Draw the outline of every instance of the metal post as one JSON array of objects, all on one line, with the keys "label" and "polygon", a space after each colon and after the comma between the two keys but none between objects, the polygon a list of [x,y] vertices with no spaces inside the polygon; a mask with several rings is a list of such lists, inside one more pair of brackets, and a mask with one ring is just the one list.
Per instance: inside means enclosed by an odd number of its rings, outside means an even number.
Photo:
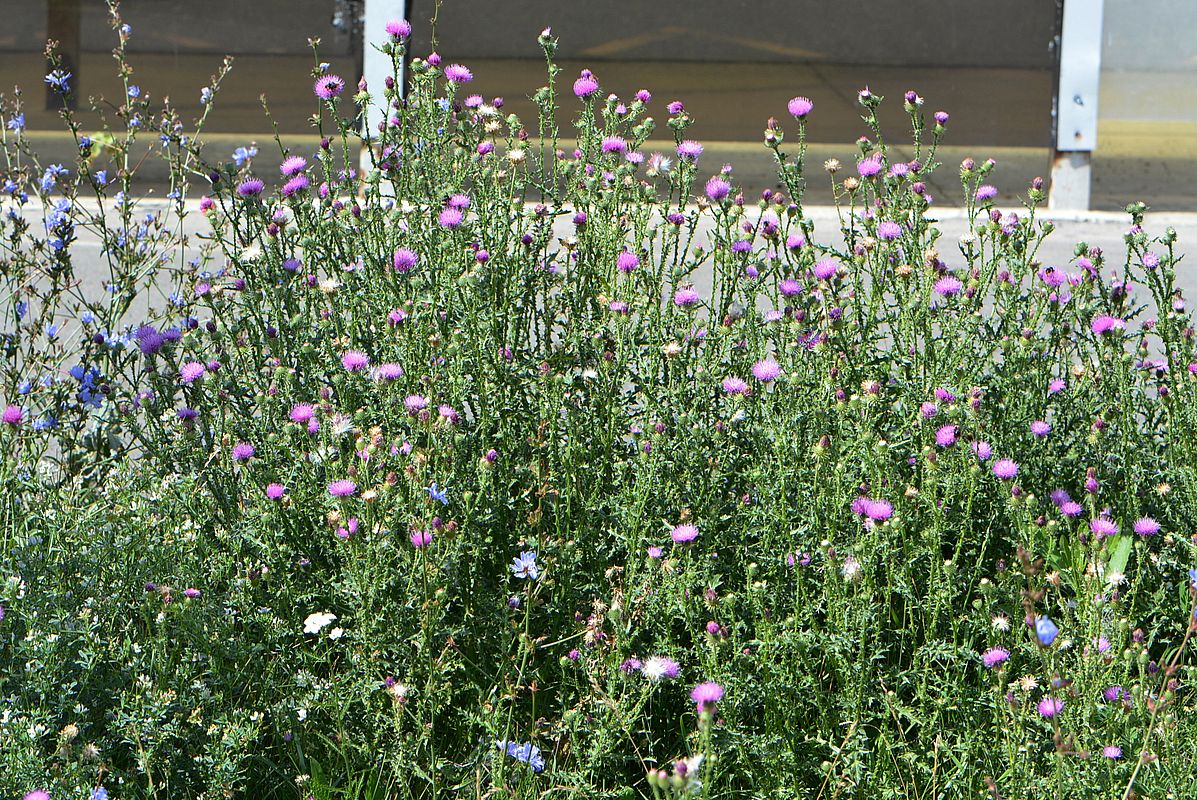
[{"label": "metal post", "polygon": [[1048,208],[1055,209],[1088,210],[1090,203],[1091,171],[1091,154],[1096,146],[1104,0],[1064,0],[1059,47],[1059,66],[1054,121],[1054,136]]},{"label": "metal post", "polygon": [[[385,28],[387,21],[407,18],[408,0],[366,0],[364,5],[362,45],[364,50],[363,71],[372,99],[366,110],[365,130],[362,135],[373,140],[378,138],[378,125],[389,118],[387,103],[383,96],[386,79],[392,76],[392,58],[376,49],[386,38]],[[405,93],[404,84],[405,63],[400,63],[396,89],[401,93]],[[368,156],[363,152],[363,160],[368,164]]]}]

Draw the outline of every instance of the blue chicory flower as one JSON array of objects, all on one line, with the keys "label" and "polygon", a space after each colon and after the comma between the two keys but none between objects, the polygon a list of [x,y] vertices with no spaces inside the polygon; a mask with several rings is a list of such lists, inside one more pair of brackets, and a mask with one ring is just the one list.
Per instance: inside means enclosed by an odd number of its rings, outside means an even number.
[{"label": "blue chicory flower", "polygon": [[537,554],[532,551],[523,551],[518,558],[514,558],[511,567],[513,573],[517,578],[537,580],[539,574],[539,568],[536,562]]},{"label": "blue chicory flower", "polygon": [[244,147],[238,147],[234,152],[232,156],[238,169],[243,167],[246,162],[258,154],[258,149],[253,146],[248,148]]},{"label": "blue chicory flower", "polygon": [[1036,634],[1041,644],[1045,647],[1051,646],[1060,631],[1056,625],[1050,618],[1044,616],[1038,618],[1035,623]]},{"label": "blue chicory flower", "polygon": [[545,770],[545,762],[539,748],[529,743],[519,743],[501,740],[497,742],[498,748],[505,751],[508,755],[517,760],[528,764],[537,775]]},{"label": "blue chicory flower", "polygon": [[45,83],[51,87],[56,92],[60,94],[65,94],[69,93],[70,89],[68,81],[72,73],[57,69],[45,76]]}]

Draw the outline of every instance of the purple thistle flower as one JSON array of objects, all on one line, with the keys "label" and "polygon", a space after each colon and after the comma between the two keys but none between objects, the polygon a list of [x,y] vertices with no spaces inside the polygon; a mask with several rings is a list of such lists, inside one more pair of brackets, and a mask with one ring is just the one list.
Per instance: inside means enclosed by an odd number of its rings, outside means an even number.
[{"label": "purple thistle flower", "polygon": [[429,545],[433,537],[431,531],[421,530],[413,530],[410,534],[409,538],[414,548],[419,549],[423,549]]},{"label": "purple thistle flower", "polygon": [[335,531],[335,535],[339,538],[343,539],[347,539],[356,534],[358,530],[359,524],[357,517],[350,517],[346,522],[345,526],[338,527]]},{"label": "purple thistle flower", "polygon": [[410,36],[412,29],[410,23],[406,20],[389,20],[385,26],[385,30],[388,35],[395,39],[405,38]]},{"label": "purple thistle flower", "polygon": [[616,136],[608,136],[603,139],[601,143],[601,148],[604,153],[622,153],[626,151],[627,147],[627,142],[622,137]]},{"label": "purple thistle flower", "polygon": [[777,379],[782,374],[782,370],[780,366],[771,356],[756,362],[753,366],[751,371],[754,377],[759,381],[763,383],[769,383]]},{"label": "purple thistle flower", "polygon": [[862,177],[867,178],[875,176],[881,172],[883,168],[880,154],[876,154],[860,161],[857,166],[858,174]]},{"label": "purple thistle flower", "polygon": [[675,543],[686,543],[694,540],[699,535],[699,529],[695,525],[686,523],[674,526],[671,531],[671,537]]},{"label": "purple thistle flower", "polygon": [[285,159],[280,166],[280,172],[283,176],[290,177],[296,175],[304,170],[307,164],[307,160],[301,156],[295,155]]},{"label": "purple thistle flower", "polygon": [[315,410],[313,406],[309,404],[295,404],[289,412],[290,421],[300,424],[308,423],[315,415]]},{"label": "purple thistle flower", "polygon": [[957,426],[949,424],[941,427],[935,432],[935,438],[937,446],[942,447],[948,447],[955,443],[956,439]]},{"label": "purple thistle flower", "polygon": [[902,232],[901,226],[895,222],[886,220],[880,223],[877,228],[877,232],[879,237],[884,240],[894,240],[900,237]]},{"label": "purple thistle flower", "polygon": [[1054,379],[1048,383],[1048,394],[1055,394],[1063,391],[1066,385],[1065,381],[1061,379]]},{"label": "purple thistle flower", "polygon": [[404,402],[405,408],[409,414],[414,415],[427,407],[428,403],[427,399],[421,395],[414,394],[405,397]]},{"label": "purple thistle flower", "polygon": [[817,262],[814,266],[813,270],[815,277],[821,280],[828,280],[838,272],[838,265],[833,261],[829,259],[824,259]]},{"label": "purple thistle flower", "polygon": [[643,664],[639,658],[631,657],[622,662],[619,668],[622,673],[629,675],[641,670]]},{"label": "purple thistle flower", "polygon": [[19,406],[13,405],[9,405],[5,407],[3,414],[3,423],[12,427],[16,427],[20,425],[23,419],[23,411]]},{"label": "purple thistle flower", "polygon": [[1091,327],[1092,332],[1097,335],[1102,335],[1115,330],[1124,330],[1126,323],[1122,319],[1109,315],[1099,315],[1092,320]]},{"label": "purple thistle flower", "polygon": [[264,187],[263,181],[255,178],[251,178],[240,183],[237,188],[238,194],[243,197],[255,197],[263,191]]},{"label": "purple thistle flower", "polygon": [[1133,529],[1135,533],[1141,536],[1152,536],[1158,534],[1161,529],[1161,524],[1151,517],[1144,517],[1140,518],[1133,523]]},{"label": "purple thistle flower", "polygon": [[712,682],[704,682],[696,686],[691,693],[691,698],[696,704],[698,713],[709,712],[713,712],[715,705],[723,698],[724,692],[722,688],[719,684]]},{"label": "purple thistle flower", "polygon": [[1050,718],[1054,717],[1060,713],[1064,706],[1064,701],[1058,698],[1047,696],[1040,700],[1037,706],[1038,711],[1041,716],[1045,718]]},{"label": "purple thistle flower", "polygon": [[239,442],[232,449],[232,455],[233,459],[239,462],[245,462],[254,456],[256,451],[252,444],[245,442]]},{"label": "purple thistle flower", "polygon": [[394,252],[393,259],[393,265],[396,272],[405,273],[409,271],[417,264],[419,259],[417,254],[412,250],[405,248],[399,248]]},{"label": "purple thistle flower", "polygon": [[589,70],[583,70],[580,74],[579,78],[573,83],[573,91],[576,97],[585,99],[599,90],[599,85],[597,81]]},{"label": "purple thistle flower", "polygon": [[986,668],[992,669],[1006,661],[1010,655],[1008,651],[1000,647],[994,647],[985,651],[982,655],[982,661]]},{"label": "purple thistle flower", "polygon": [[941,278],[936,281],[933,286],[934,293],[943,297],[949,297],[958,294],[963,288],[963,284],[958,278],[949,275]]},{"label": "purple thistle flower", "polygon": [[884,500],[874,500],[866,498],[863,504],[863,509],[864,515],[874,522],[881,522],[889,519],[893,513],[893,509],[892,504]]},{"label": "purple thistle flower", "polygon": [[993,185],[983,184],[976,189],[976,200],[982,203],[992,199],[998,195],[998,191]]},{"label": "purple thistle flower", "polygon": [[975,441],[970,444],[970,448],[982,463],[992,457],[992,447],[987,441]]},{"label": "purple thistle flower", "polygon": [[445,67],[444,71],[444,75],[447,81],[456,84],[462,84],[470,82],[473,78],[472,72],[466,67],[460,64],[454,63]]},{"label": "purple thistle flower", "polygon": [[440,212],[438,216],[438,223],[443,227],[452,230],[457,228],[462,224],[464,217],[463,212],[459,209],[451,207],[447,207]]},{"label": "purple thistle flower", "polygon": [[723,201],[730,193],[731,189],[730,183],[720,177],[716,176],[709,179],[705,186],[705,192],[708,198],[715,202]]},{"label": "purple thistle flower", "polygon": [[338,497],[344,497],[352,495],[357,491],[357,486],[353,481],[346,479],[331,482],[328,486],[328,492],[331,496]]},{"label": "purple thistle flower", "polygon": [[274,500],[280,499],[285,495],[286,491],[285,487],[281,484],[277,483],[270,483],[266,489],[266,495],[269,499]]},{"label": "purple thistle flower", "polygon": [[993,469],[993,474],[1001,480],[1008,480],[1013,478],[1018,474],[1019,466],[1016,462],[1010,459],[1001,459],[994,464]]},{"label": "purple thistle flower", "polygon": [[166,337],[153,326],[146,325],[140,327],[135,334],[140,351],[146,355],[151,355],[160,351],[167,341]]},{"label": "purple thistle flower", "polygon": [[1067,491],[1062,489],[1056,489],[1051,491],[1049,497],[1052,503],[1060,508],[1063,504],[1071,501],[1071,497]]},{"label": "purple thistle flower", "polygon": [[344,80],[336,75],[331,74],[322,76],[315,81],[313,88],[314,93],[321,99],[328,101],[333,99],[340,95],[344,90],[345,84]]},{"label": "purple thistle flower", "polygon": [[368,356],[360,351],[352,350],[345,353],[342,358],[342,365],[347,371],[356,372],[367,368],[369,364],[369,360]]},{"label": "purple thistle flower", "polygon": [[697,290],[692,287],[681,287],[675,293],[673,299],[674,304],[682,308],[693,306],[699,302],[700,296]]},{"label": "purple thistle flower", "polygon": [[192,362],[186,362],[180,366],[179,371],[180,380],[184,383],[190,384],[204,375],[206,368],[201,362],[190,361]]},{"label": "purple thistle flower", "polygon": [[749,395],[751,390],[748,383],[739,377],[733,376],[727,376],[722,383],[722,388],[725,393],[739,395]]},{"label": "purple thistle flower", "polygon": [[704,152],[703,144],[693,140],[685,140],[678,144],[676,151],[680,158],[695,159]]},{"label": "purple thistle flower", "polygon": [[310,182],[307,176],[302,174],[294,177],[287,181],[281,189],[281,193],[283,197],[290,197],[309,188]]},{"label": "purple thistle flower", "polygon": [[1067,500],[1060,504],[1059,508],[1062,514],[1068,518],[1075,518],[1081,515],[1084,510],[1082,505],[1072,500]]},{"label": "purple thistle flower", "polygon": [[790,114],[799,120],[804,120],[807,115],[813,110],[813,103],[809,98],[802,96],[792,98],[788,103],[787,107]]},{"label": "purple thistle flower", "polygon": [[405,374],[403,368],[398,363],[385,363],[376,367],[373,374],[376,380],[385,381],[395,380],[401,377]]},{"label": "purple thistle flower", "polygon": [[1048,436],[1052,432],[1052,427],[1048,422],[1041,420],[1036,420],[1030,423],[1030,430],[1033,435],[1040,438]]},{"label": "purple thistle flower", "polygon": [[1120,759],[1123,755],[1123,751],[1121,747],[1116,745],[1107,745],[1102,748],[1102,753],[1103,757],[1113,760]]},{"label": "purple thistle flower", "polygon": [[618,255],[616,264],[619,271],[626,274],[635,270],[640,265],[640,259],[633,253],[627,251],[623,251]]},{"label": "purple thistle flower", "polygon": [[1090,530],[1098,540],[1101,540],[1116,535],[1119,531],[1119,526],[1113,521],[1105,517],[1097,517],[1090,521]]},{"label": "purple thistle flower", "polygon": [[782,295],[786,297],[792,297],[801,293],[802,287],[798,280],[792,279],[784,279],[779,284],[779,290]]}]

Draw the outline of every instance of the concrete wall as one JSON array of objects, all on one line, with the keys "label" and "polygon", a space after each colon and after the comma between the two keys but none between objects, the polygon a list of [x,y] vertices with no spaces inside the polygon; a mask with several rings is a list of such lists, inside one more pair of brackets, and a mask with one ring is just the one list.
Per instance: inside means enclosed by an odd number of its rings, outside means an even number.
[{"label": "concrete wall", "polygon": [[1197,0],[1105,0],[1103,38],[1103,69],[1113,70],[1158,71],[1197,73]]},{"label": "concrete wall", "polygon": [[[1055,24],[1055,0],[700,0],[592,0],[445,0],[439,19],[440,51],[450,57],[536,58],[536,35],[546,25],[561,39],[562,58],[595,60],[614,59],[695,61],[826,62],[849,64],[1051,68],[1049,45]],[[432,0],[413,0],[417,38],[427,41]]]},{"label": "concrete wall", "polygon": [[[130,51],[143,53],[290,54],[308,52],[307,39],[316,35],[322,40],[321,51],[331,55],[350,55],[351,37],[332,26],[333,0],[121,0],[122,17],[135,29],[129,44]],[[0,51],[40,52],[45,46],[47,0],[0,0]],[[82,0],[82,46],[84,51],[104,52],[113,49],[115,37],[104,0]]]},{"label": "concrete wall", "polygon": [[[564,57],[606,60],[801,62],[924,66],[1051,67],[1050,43],[1056,11],[1052,0],[665,0],[444,0],[440,18],[441,51],[463,58],[537,58],[536,34],[548,24],[561,39]],[[330,54],[347,54],[351,39],[331,26],[334,0],[122,0],[123,14],[136,30],[130,49],[141,52],[302,53],[308,36],[319,35]],[[0,50],[40,51],[45,42],[46,0],[0,0]],[[104,51],[112,47],[104,0],[83,0],[84,50]],[[427,48],[433,0],[409,0],[419,53]],[[1150,0],[1180,7],[1195,0]]]}]

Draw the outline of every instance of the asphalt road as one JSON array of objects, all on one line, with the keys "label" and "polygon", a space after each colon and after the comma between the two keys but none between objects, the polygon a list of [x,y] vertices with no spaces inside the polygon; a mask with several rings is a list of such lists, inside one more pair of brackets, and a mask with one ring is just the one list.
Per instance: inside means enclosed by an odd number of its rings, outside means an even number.
[{"label": "asphalt road", "polygon": [[[1102,248],[1110,264],[1118,264],[1126,246],[1122,238],[1130,224],[1126,214],[1094,212],[1084,213],[1043,213],[1041,218],[1054,220],[1057,227],[1040,251],[1040,260],[1046,265],[1065,266],[1072,260],[1076,243],[1082,241]],[[98,241],[85,233],[74,246],[75,271],[83,292],[90,297],[103,296],[107,272]],[[1148,213],[1144,227],[1152,235],[1162,234],[1168,226],[1174,227],[1179,235],[1179,252],[1197,252],[1197,213]],[[943,258],[950,266],[959,264],[960,258],[953,245],[968,231],[968,221],[961,209],[943,208],[936,211],[943,234],[939,248]],[[815,221],[816,240],[832,241],[839,232],[836,209],[827,205],[806,208],[807,216]],[[1188,296],[1197,296],[1197,257],[1190,257],[1178,269],[1178,283]],[[208,224],[196,207],[186,220],[185,230],[190,234],[207,231]],[[171,287],[163,286],[149,300],[159,306]],[[697,275],[699,291],[709,290],[710,275]],[[133,309],[130,322],[138,322],[145,309],[144,302]],[[568,235],[573,229],[562,226],[561,236]],[[152,208],[152,204],[146,204],[143,211]]]}]

